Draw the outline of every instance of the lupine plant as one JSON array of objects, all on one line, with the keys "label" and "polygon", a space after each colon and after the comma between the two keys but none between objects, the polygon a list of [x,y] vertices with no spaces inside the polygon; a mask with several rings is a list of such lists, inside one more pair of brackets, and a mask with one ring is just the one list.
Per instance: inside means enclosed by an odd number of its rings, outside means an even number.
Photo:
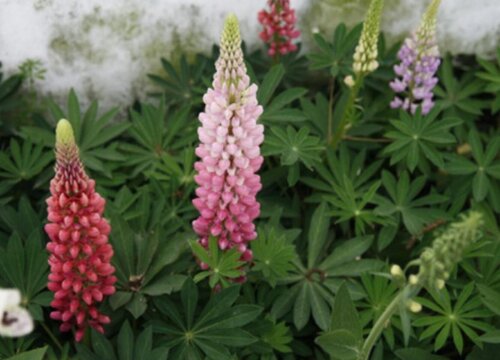
[{"label": "lupine plant", "polygon": [[249,52],[242,42],[253,35],[241,30],[234,14],[226,18],[219,42],[212,54],[185,54],[161,61],[163,73],[149,75],[155,88],[150,97],[110,109],[100,109],[96,100],[84,108],[75,91],[68,88],[67,104],[38,93],[20,73],[0,79],[0,359],[21,360],[127,360],[131,359],[248,360],[393,360],[496,359],[500,350],[500,136],[498,127],[500,90],[499,61],[448,54],[438,54],[436,34],[440,0],[431,0],[417,29],[400,42],[388,42],[380,31],[384,8],[383,0],[371,0],[363,22],[351,28],[341,23],[332,34],[316,33],[306,53],[300,50],[296,17],[291,1],[268,1],[269,8],[255,15],[264,27],[262,48]]}]

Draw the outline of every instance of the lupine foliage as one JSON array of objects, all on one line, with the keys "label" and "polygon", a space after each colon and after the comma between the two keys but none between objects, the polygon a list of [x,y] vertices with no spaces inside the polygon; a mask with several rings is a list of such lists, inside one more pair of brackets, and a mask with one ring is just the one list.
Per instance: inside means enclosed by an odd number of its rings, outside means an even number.
[{"label": "lupine foliage", "polygon": [[[0,77],[0,288],[19,288],[22,304],[36,321],[34,333],[18,339],[0,337],[0,359],[198,359],[227,360],[319,359],[362,360],[495,359],[500,351],[500,111],[500,48],[497,60],[444,55],[434,90],[435,105],[429,113],[419,106],[409,111],[389,107],[395,95],[389,83],[405,69],[394,71],[401,42],[389,48],[378,29],[383,1],[373,0],[366,23],[350,29],[341,24],[333,34],[316,34],[311,52],[283,55],[271,66],[267,49],[240,53],[238,39],[224,37],[213,88],[206,94],[215,71],[218,49],[211,55],[183,56],[178,62],[162,60],[165,73],[149,76],[158,89],[150,99],[132,104],[122,112],[98,108],[97,101],[84,108],[72,89],[64,106],[46,98],[43,107],[34,107],[23,122],[18,122],[19,114],[26,114],[23,76]],[[194,198],[207,200],[213,194],[195,189],[213,178],[201,172],[214,168],[213,159],[220,160],[212,128],[225,122],[224,106],[232,106],[249,125],[248,131],[265,127],[261,153],[251,147],[262,142],[260,129],[239,162],[257,161],[249,176],[260,207],[260,217],[245,222],[252,240],[243,242],[245,249],[227,245],[213,208],[222,214],[225,209],[191,202]],[[65,189],[53,182],[51,200],[46,203],[57,156],[56,179],[75,176],[86,184],[94,200],[73,191],[63,196]],[[66,117],[74,132],[73,148],[65,155],[59,147],[54,155],[56,121]],[[96,243],[107,241],[102,260],[95,260]],[[192,223],[200,214],[211,221],[193,230]],[[61,170],[61,156],[70,157],[75,165]],[[76,336],[59,332],[60,320],[64,320],[63,330],[79,330]],[[66,279],[59,272],[61,265],[69,268],[72,277]],[[72,294],[85,275],[84,292]],[[225,124],[227,131],[236,132],[237,122]],[[113,276],[108,284],[98,282],[99,276]],[[76,213],[65,226],[63,214]],[[222,175],[228,168],[224,162],[218,169]],[[59,293],[56,303],[49,289]],[[75,243],[67,246],[74,231]],[[221,129],[221,141],[229,135]],[[113,247],[111,265],[106,263]]]}]

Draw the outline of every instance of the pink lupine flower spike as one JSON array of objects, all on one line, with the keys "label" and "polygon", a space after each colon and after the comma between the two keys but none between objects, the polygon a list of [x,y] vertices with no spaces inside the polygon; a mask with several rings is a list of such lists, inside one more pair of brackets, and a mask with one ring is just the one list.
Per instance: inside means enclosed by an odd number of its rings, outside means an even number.
[{"label": "pink lupine flower spike", "polygon": [[[241,260],[246,261],[252,260],[252,253],[246,244],[257,237],[253,221],[260,214],[260,206],[255,197],[261,186],[260,177],[256,174],[263,162],[259,147],[264,138],[262,125],[256,123],[263,110],[256,98],[257,86],[250,83],[244,63],[238,21],[233,14],[227,18],[221,40],[220,55],[216,63],[216,71],[213,82],[213,87],[204,95],[205,111],[198,116],[202,126],[198,129],[200,143],[196,150],[196,154],[201,160],[195,163],[196,176],[195,180],[198,185],[193,203],[200,213],[200,217],[193,222],[193,228],[199,236],[199,242],[207,248],[209,235],[218,237],[218,245],[221,250],[236,248],[242,255]],[[206,268],[206,264],[201,264],[202,268]]]},{"label": "pink lupine flower spike", "polygon": [[51,180],[50,187],[51,196],[47,199],[48,211],[48,223],[44,228],[50,239],[46,249],[50,252],[49,262],[50,268],[48,287],[55,294],[51,305],[55,310],[50,315],[52,319],[63,321],[59,329],[64,332],[75,329],[75,340],[81,341],[88,326],[104,333],[103,325],[110,323],[110,318],[98,311],[97,304],[103,301],[104,297],[114,293],[116,278],[113,274],[115,270],[110,261],[113,255],[113,250],[107,239],[111,229],[109,224],[103,217],[105,201],[95,190],[95,181],[88,177],[79,158],[79,151],[74,139],[72,127],[67,120],[60,120],[56,129],[56,154],[55,177]]}]

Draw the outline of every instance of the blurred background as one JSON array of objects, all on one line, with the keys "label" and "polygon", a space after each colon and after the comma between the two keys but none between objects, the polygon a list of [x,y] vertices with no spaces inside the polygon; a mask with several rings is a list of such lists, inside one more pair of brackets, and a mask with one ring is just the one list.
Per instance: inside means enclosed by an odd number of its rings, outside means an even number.
[{"label": "blurred background", "polygon": [[[17,71],[23,63],[39,73],[32,85],[40,93],[63,99],[69,88],[75,88],[84,104],[95,98],[105,107],[118,104],[125,106],[135,99],[142,99],[152,85],[145,74],[161,72],[160,57],[172,60],[181,53],[193,54],[199,51],[209,52],[218,39],[225,15],[232,11],[240,18],[243,38],[249,48],[262,47],[258,34],[260,27],[257,20],[257,12],[265,6],[266,0],[147,0],[0,0],[0,60],[7,75]],[[441,53],[448,51],[454,54],[476,54],[490,58],[500,42],[500,0],[443,0],[438,18],[438,36]],[[340,21],[352,25],[362,20],[369,0],[292,0],[291,5],[296,8],[304,48],[310,46],[312,33],[318,31],[329,35]],[[400,40],[414,27],[429,1],[421,0],[386,0],[382,29],[390,42]]]}]

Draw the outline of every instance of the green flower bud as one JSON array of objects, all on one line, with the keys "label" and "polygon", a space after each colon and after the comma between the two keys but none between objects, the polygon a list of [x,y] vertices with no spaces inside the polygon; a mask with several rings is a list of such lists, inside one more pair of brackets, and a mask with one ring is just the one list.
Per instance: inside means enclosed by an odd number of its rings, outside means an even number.
[{"label": "green flower bud", "polygon": [[416,275],[413,274],[409,276],[409,283],[412,285],[417,285],[419,282],[419,277]]},{"label": "green flower bud", "polygon": [[407,305],[407,307],[411,312],[416,313],[420,312],[422,309],[422,305],[419,303],[415,301],[411,300],[409,300],[406,305]]},{"label": "green flower bud", "polygon": [[355,85],[355,82],[352,76],[350,75],[349,75],[344,78],[344,82],[347,86],[351,88],[352,87]]},{"label": "green flower bud", "polygon": [[73,130],[71,125],[69,121],[65,119],[61,119],[57,124],[56,129],[56,145],[63,146],[74,146],[75,142]]},{"label": "green flower bud", "polygon": [[404,272],[400,266],[395,264],[396,265],[392,265],[390,269],[390,273],[395,284],[400,287],[404,285],[406,281],[406,278]]},{"label": "green flower bud", "polygon": [[237,86],[242,74],[246,72],[246,68],[244,63],[243,54],[241,47],[241,40],[239,24],[237,17],[233,14],[229,14],[226,19],[220,41],[220,54],[216,64],[217,71],[219,75],[219,81],[222,83],[226,83],[228,86],[233,85]]}]

